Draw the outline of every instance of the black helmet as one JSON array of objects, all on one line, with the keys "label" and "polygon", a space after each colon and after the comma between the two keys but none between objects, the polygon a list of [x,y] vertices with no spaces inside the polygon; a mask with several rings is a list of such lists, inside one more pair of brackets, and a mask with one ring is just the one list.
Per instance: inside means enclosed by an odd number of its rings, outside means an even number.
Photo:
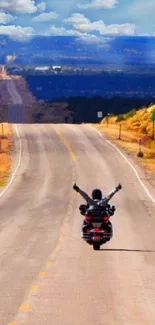
[{"label": "black helmet", "polygon": [[92,197],[95,201],[95,199],[100,200],[102,199],[102,193],[100,189],[94,189],[92,192]]}]

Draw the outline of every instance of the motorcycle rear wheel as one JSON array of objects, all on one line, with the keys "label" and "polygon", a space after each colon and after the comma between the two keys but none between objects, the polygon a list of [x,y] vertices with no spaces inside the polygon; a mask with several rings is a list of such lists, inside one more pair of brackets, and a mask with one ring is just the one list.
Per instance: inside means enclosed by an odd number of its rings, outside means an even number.
[{"label": "motorcycle rear wheel", "polygon": [[98,243],[94,243],[93,245],[93,249],[96,250],[100,250],[100,244]]}]

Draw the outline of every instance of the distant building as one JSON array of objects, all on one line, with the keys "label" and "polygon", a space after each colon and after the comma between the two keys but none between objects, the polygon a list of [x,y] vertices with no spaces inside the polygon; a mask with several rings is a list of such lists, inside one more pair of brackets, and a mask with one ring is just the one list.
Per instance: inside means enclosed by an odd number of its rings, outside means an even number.
[{"label": "distant building", "polygon": [[36,66],[35,71],[47,71],[51,68],[48,66],[43,66],[41,67],[37,67]]},{"label": "distant building", "polygon": [[60,72],[62,69],[62,67],[60,66],[52,66],[52,69],[57,72]]}]

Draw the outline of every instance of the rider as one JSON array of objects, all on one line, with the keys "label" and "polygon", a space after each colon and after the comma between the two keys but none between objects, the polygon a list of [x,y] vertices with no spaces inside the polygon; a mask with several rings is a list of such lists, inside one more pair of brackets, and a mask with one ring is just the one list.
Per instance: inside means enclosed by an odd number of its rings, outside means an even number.
[{"label": "rider", "polygon": [[[90,208],[91,208],[97,212],[99,212],[99,209],[103,208],[104,210],[106,207],[109,213],[109,216],[111,216],[114,214],[115,210],[115,206],[111,206],[108,204],[109,200],[116,194],[114,193],[118,192],[122,187],[120,183],[113,191],[109,193],[107,197],[103,197],[103,195],[100,189],[94,189],[92,192],[92,198],[89,197],[88,194],[83,191],[75,184],[74,183],[73,189],[79,193],[85,200],[87,202],[87,206],[85,205],[81,205],[80,207],[80,211]],[[110,221],[108,221],[106,229],[109,234],[108,241],[112,236],[113,232],[112,225]],[[82,229],[84,231],[87,225],[86,221],[84,220]]]}]

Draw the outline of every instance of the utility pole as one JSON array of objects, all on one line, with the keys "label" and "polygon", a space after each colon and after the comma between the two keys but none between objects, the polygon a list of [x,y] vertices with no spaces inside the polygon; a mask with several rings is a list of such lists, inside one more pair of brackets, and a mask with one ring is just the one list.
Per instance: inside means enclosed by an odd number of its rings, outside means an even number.
[{"label": "utility pole", "polygon": [[121,140],[121,133],[122,125],[120,123],[119,130],[119,140]]},{"label": "utility pole", "polygon": [[139,145],[139,151],[137,155],[137,157],[142,158],[143,158],[144,155],[141,149],[142,141],[141,137],[138,141]]},{"label": "utility pole", "polygon": [[107,126],[108,128],[109,120],[109,113],[107,113]]}]

